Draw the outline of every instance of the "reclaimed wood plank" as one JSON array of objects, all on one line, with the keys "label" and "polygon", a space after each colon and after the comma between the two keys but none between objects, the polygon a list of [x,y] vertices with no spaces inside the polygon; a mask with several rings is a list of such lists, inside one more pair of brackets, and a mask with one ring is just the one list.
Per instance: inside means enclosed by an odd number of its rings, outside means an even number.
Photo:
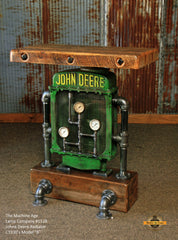
[{"label": "reclaimed wood plank", "polygon": [[[130,123],[137,124],[178,124],[178,114],[129,114],[129,125]],[[9,123],[7,122],[14,123],[19,122],[26,123],[31,122],[38,123],[42,123],[43,121],[43,114],[41,113],[2,113],[4,114],[0,114],[0,122],[3,123]],[[118,114],[118,123],[122,122],[121,121],[121,116],[122,115]]]},{"label": "reclaimed wood plank", "polygon": [[143,67],[151,63],[156,61],[158,58],[158,50],[153,48],[154,49],[140,48],[132,48],[110,47],[82,46],[62,45],[58,45],[42,44],[44,45],[28,46],[24,48],[15,49],[11,50],[10,55],[10,62],[21,62],[41,64],[66,65],[78,66],[83,67],[96,67],[113,68],[134,69],[138,69]]},{"label": "reclaimed wood plank", "polygon": [[91,205],[99,207],[101,199],[102,192],[107,189],[114,191],[117,197],[117,201],[110,209],[127,212],[137,199],[137,190],[138,180],[136,172],[130,172],[132,177],[127,180],[118,180],[115,176],[119,169],[113,169],[113,173],[107,178],[93,175],[91,172],[80,171],[72,169],[71,174],[66,174],[56,170],[56,167],[48,168],[42,168],[40,164],[31,169],[30,179],[31,177],[31,190],[34,195],[41,179],[47,179],[53,184],[53,189],[51,193],[47,195],[47,197],[59,199],[76,202],[84,204]]}]

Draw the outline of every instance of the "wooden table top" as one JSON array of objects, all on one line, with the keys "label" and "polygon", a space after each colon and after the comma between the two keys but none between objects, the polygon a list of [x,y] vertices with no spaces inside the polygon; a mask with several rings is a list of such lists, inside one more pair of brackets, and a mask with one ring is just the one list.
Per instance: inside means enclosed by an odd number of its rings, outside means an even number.
[{"label": "wooden table top", "polygon": [[132,48],[110,47],[82,46],[66,45],[62,45],[42,44],[43,45],[30,46],[22,48],[16,49],[11,50],[10,55],[10,62],[20,62],[42,64],[67,65],[85,67],[96,67],[111,68],[134,69],[138,69],[143,67],[151,63],[156,61],[158,58],[158,50],[151,48]]}]

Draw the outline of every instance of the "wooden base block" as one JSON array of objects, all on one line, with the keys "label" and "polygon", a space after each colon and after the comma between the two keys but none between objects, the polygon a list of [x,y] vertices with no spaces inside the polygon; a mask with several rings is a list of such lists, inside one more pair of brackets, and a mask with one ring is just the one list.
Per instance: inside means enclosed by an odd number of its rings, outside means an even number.
[{"label": "wooden base block", "polygon": [[48,168],[42,168],[40,164],[31,169],[31,175],[30,173],[31,181],[31,190],[34,195],[41,179],[45,179],[49,180],[53,184],[53,189],[51,193],[45,196],[48,197],[71,201],[80,203],[99,207],[101,199],[102,192],[107,189],[114,191],[117,197],[117,202],[109,209],[127,212],[137,199],[137,197],[138,173],[129,171],[131,175],[131,178],[127,180],[120,180],[116,179],[115,175],[119,172],[119,169],[113,169],[112,174],[108,177],[95,176],[89,171],[84,171],[76,170],[72,169],[71,174],[62,173],[54,167]]}]

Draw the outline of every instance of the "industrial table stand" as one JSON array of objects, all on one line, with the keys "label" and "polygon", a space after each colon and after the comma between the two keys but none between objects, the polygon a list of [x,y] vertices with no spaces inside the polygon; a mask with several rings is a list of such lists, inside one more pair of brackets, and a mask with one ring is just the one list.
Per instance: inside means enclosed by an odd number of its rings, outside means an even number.
[{"label": "industrial table stand", "polygon": [[[103,47],[95,47],[56,45],[39,45],[11,50],[10,59],[13,62],[77,66],[81,69],[73,69],[56,73],[53,77],[52,86],[49,87],[49,91],[44,92],[42,98],[44,114],[43,130],[45,159],[39,164],[31,169],[31,189],[35,196],[34,206],[43,206],[48,202],[44,198],[45,193],[49,197],[82,203],[95,206],[99,206],[99,211],[97,217],[101,219],[108,219],[112,217],[110,209],[127,212],[137,199],[137,189],[138,183],[137,172],[127,171],[128,124],[128,113],[129,105],[127,100],[117,95],[116,79],[115,74],[108,70],[109,68],[138,69],[158,60],[158,51],[155,49],[131,48]],[[118,143],[120,148],[120,167],[115,169],[107,169],[107,162],[113,159],[117,152],[117,147]],[[50,154],[55,152],[62,156],[62,162],[52,163]],[[119,133],[117,131],[117,110],[119,106],[121,110],[121,129]]]}]

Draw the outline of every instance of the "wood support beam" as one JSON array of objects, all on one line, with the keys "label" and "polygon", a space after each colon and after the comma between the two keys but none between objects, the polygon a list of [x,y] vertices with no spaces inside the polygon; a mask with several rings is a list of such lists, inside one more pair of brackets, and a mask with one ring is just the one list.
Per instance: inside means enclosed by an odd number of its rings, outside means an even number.
[{"label": "wood support beam", "polygon": [[[167,114],[130,114],[129,117],[129,123],[140,124],[178,124],[178,116],[177,114],[173,115]],[[6,114],[0,114],[0,122],[3,123],[42,123],[43,121],[43,114],[41,113],[10,113]],[[118,115],[118,123],[120,123],[120,115]]]},{"label": "wood support beam", "polygon": [[20,62],[41,64],[68,65],[84,67],[96,67],[113,68],[134,69],[138,69],[158,60],[158,49],[136,48],[106,47],[84,46],[58,45],[42,44],[44,45],[29,46],[24,48],[16,49],[11,50],[10,55],[10,62]]}]

